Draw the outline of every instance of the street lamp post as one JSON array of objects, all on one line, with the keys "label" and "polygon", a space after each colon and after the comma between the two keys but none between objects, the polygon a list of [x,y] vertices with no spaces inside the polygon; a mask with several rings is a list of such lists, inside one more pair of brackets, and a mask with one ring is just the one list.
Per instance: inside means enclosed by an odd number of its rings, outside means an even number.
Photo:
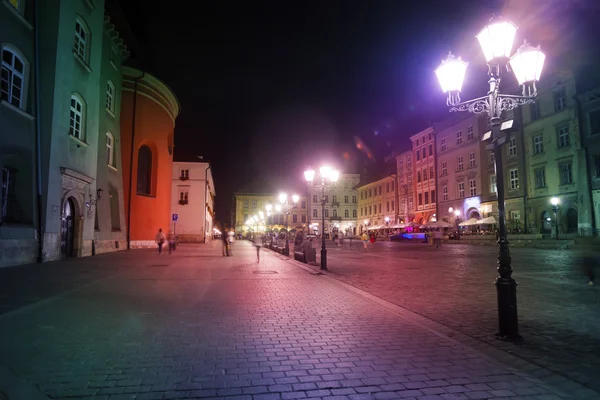
[{"label": "street lamp post", "polygon": [[457,228],[457,239],[460,240],[460,227],[459,223],[461,222],[460,219],[460,210],[455,210],[454,212]]},{"label": "street lamp post", "polygon": [[[322,217],[322,223],[321,232],[322,236],[321,251],[321,270],[327,270],[327,255],[325,235],[325,206],[327,202],[325,195],[326,189],[337,181],[339,177],[339,172],[326,165],[319,168],[319,173],[320,177],[321,195]],[[305,178],[311,185],[315,176],[315,171],[310,168],[304,172]]]},{"label": "street lamp post", "polygon": [[279,202],[280,202],[286,217],[285,221],[286,227],[286,234],[285,241],[286,239],[285,248],[285,255],[289,257],[289,236],[288,217],[292,208],[295,208],[297,203],[300,197],[296,194],[293,195],[292,198],[293,203],[291,204],[288,203],[288,198],[286,193],[281,193],[279,196]]},{"label": "street lamp post", "polygon": [[[451,111],[466,111],[478,114],[487,114],[491,128],[491,143],[486,148],[494,152],[496,176],[499,223],[499,236],[498,277],[495,283],[497,290],[499,329],[497,337],[510,340],[519,340],[516,290],[517,282],[513,279],[505,217],[505,203],[502,151],[502,145],[507,139],[502,134],[501,120],[502,112],[512,110],[523,104],[534,103],[537,94],[536,83],[540,77],[545,57],[539,47],[535,48],[525,42],[514,55],[510,56],[517,28],[514,24],[501,18],[494,18],[478,33],[477,38],[482,48],[488,66],[489,88],[488,95],[461,103],[459,94],[461,90],[468,63],[450,54],[435,71],[444,92],[448,94],[447,103]],[[500,94],[499,89],[502,68],[510,66],[523,90],[521,96]]]},{"label": "street lamp post", "polygon": [[555,231],[555,235],[557,241],[559,238],[559,227],[557,215],[559,208],[560,199],[556,197],[552,197],[551,200],[552,208],[554,215]]}]

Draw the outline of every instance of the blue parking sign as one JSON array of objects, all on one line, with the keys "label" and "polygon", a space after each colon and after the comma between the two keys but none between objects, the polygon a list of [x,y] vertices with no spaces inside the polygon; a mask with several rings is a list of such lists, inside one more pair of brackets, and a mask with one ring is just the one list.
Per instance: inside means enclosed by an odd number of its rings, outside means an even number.
[{"label": "blue parking sign", "polygon": [[178,221],[178,214],[172,214],[172,221]]}]

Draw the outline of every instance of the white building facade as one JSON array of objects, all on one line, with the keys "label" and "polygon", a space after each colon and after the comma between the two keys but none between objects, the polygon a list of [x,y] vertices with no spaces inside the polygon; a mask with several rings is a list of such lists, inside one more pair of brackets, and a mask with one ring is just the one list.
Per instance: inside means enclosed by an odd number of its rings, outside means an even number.
[{"label": "white building facade", "polygon": [[213,239],[215,191],[210,162],[189,162],[173,161],[171,201],[172,218],[170,230],[179,236],[179,243],[200,243],[209,241]]},{"label": "white building facade", "polygon": [[325,224],[324,231],[326,235],[336,231],[346,235],[356,235],[356,228],[358,200],[358,193],[356,189],[360,181],[360,174],[340,174],[338,181],[335,184],[329,185],[325,192],[326,204],[324,209],[322,208],[321,201],[322,190],[317,178],[309,187],[310,207],[309,212],[310,232],[322,232],[321,226],[324,218]]}]

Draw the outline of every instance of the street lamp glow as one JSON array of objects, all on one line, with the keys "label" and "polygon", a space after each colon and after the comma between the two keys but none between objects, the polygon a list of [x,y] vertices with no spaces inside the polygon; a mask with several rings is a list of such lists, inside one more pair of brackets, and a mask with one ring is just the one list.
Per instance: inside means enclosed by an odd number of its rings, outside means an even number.
[{"label": "street lamp glow", "polygon": [[363,221],[365,225],[367,225],[369,221],[366,219]]},{"label": "street lamp glow", "polygon": [[546,57],[544,53],[541,51],[540,46],[534,47],[525,42],[510,59],[510,64],[519,85],[523,85],[525,83],[539,81]]},{"label": "street lamp glow", "polygon": [[271,204],[267,204],[265,207],[266,210],[269,214],[272,210],[272,206]]},{"label": "street lamp glow", "polygon": [[299,195],[295,194],[293,196],[292,194],[292,199],[293,203],[298,203],[299,199]]},{"label": "street lamp glow", "polygon": [[455,210],[454,213],[456,217],[459,217],[460,215],[460,210]]},{"label": "street lamp glow", "polygon": [[517,29],[517,27],[509,21],[501,19],[496,19],[495,21],[487,25],[476,35],[484,54],[487,63],[495,59],[509,58],[512,48]]},{"label": "street lamp glow", "polygon": [[320,168],[320,174],[323,179],[329,179],[332,171],[332,168],[329,166],[325,165],[321,167]]},{"label": "street lamp glow", "polygon": [[460,92],[463,84],[467,66],[468,66],[468,62],[463,61],[460,57],[456,57],[450,52],[445,60],[442,60],[441,64],[435,71],[436,74],[442,89],[444,93],[451,92]]},{"label": "street lamp glow", "polygon": [[279,201],[282,205],[283,204],[287,201],[287,194],[285,193],[280,193],[279,196]]},{"label": "street lamp glow", "polygon": [[451,213],[454,211],[453,207],[449,207],[448,212]]},{"label": "street lamp glow", "polygon": [[385,221],[386,223],[390,221],[390,218],[389,217],[385,217]]},{"label": "street lamp glow", "polygon": [[559,198],[555,197],[552,197],[551,199],[551,203],[553,206],[557,206],[560,202]]},{"label": "street lamp glow", "polygon": [[259,215],[260,219],[264,219],[264,213],[263,211],[259,211]]},{"label": "street lamp glow", "polygon": [[282,206],[280,204],[276,204],[278,205],[275,205],[275,211],[278,213],[282,211]]},{"label": "street lamp glow", "polygon": [[339,171],[335,170],[332,170],[330,173],[329,178],[331,182],[337,182],[339,178]]},{"label": "street lamp glow", "polygon": [[312,182],[314,178],[315,174],[315,171],[311,168],[309,167],[304,173],[305,178],[307,182]]}]

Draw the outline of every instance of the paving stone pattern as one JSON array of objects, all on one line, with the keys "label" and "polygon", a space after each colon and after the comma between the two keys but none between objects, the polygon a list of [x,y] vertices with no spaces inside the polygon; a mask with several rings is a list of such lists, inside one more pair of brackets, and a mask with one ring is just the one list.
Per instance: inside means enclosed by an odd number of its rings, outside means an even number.
[{"label": "paving stone pattern", "polygon": [[600,391],[600,286],[590,287],[582,268],[582,259],[586,257],[599,261],[600,255],[587,252],[517,248],[511,249],[513,275],[519,284],[517,290],[520,331],[525,340],[522,344],[512,344],[497,340],[493,335],[497,328],[497,302],[495,285],[497,250],[491,246],[445,245],[440,250],[424,244],[382,242],[370,247],[365,255],[361,242],[338,249],[330,246],[328,254],[330,276],[496,347]]},{"label": "paving stone pattern", "polygon": [[[456,341],[442,336],[405,317],[401,317],[356,290],[348,290],[335,279],[314,273],[264,251],[260,263],[255,262],[255,250],[246,242],[238,242],[234,248],[235,257],[221,257],[218,243],[197,247],[181,246],[173,256],[157,255],[149,250],[137,250],[128,254],[106,255],[97,259],[115,268],[111,273],[68,286],[70,290],[36,303],[29,301],[0,316],[0,362],[53,399],[241,399],[254,400],[307,398],[332,400],[337,399],[511,399],[548,400],[579,397],[577,391],[566,393],[529,375],[494,360]],[[25,288],[28,283],[13,276],[12,288]],[[134,267],[130,256],[136,254]]]}]

